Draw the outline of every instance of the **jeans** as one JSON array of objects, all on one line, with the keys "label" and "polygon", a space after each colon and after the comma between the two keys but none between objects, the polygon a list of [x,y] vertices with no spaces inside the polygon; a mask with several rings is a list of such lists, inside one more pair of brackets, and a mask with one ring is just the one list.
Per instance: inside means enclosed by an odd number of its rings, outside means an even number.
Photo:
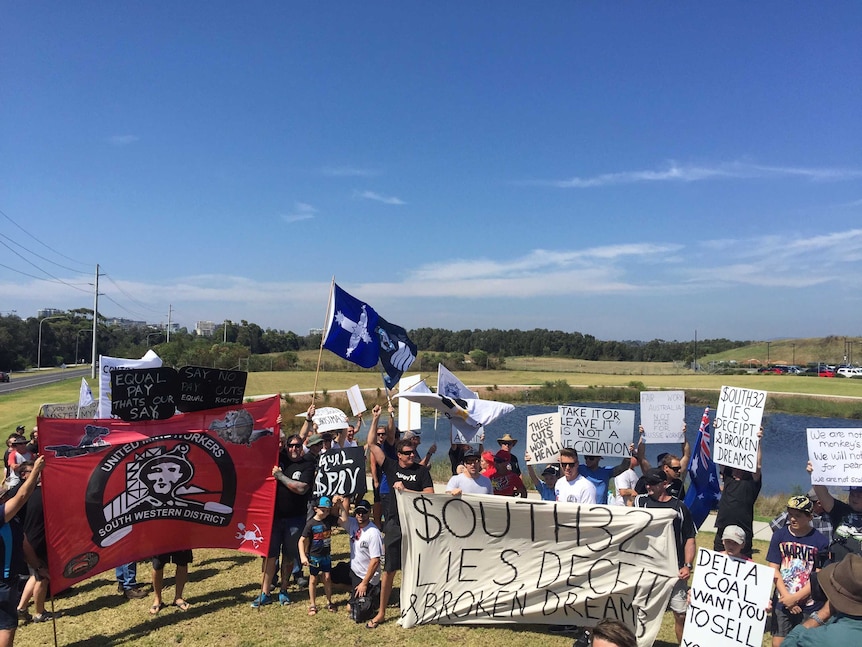
[{"label": "jeans", "polygon": [[128,590],[137,587],[136,576],[136,562],[132,562],[115,568],[115,574],[118,582],[124,590]]}]

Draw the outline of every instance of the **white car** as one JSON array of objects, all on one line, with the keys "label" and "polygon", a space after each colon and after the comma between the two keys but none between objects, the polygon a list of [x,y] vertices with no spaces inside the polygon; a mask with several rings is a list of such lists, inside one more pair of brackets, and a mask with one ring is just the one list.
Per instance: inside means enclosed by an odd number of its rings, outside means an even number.
[{"label": "white car", "polygon": [[851,378],[858,377],[862,378],[862,368],[850,368],[845,367],[837,369],[837,374],[847,378]]}]

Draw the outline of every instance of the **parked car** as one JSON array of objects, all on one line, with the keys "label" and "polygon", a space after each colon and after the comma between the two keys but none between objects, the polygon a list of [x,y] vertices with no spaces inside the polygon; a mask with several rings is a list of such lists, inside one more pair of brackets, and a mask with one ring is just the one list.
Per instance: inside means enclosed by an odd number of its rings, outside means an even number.
[{"label": "parked car", "polygon": [[0,371],[0,383],[6,383],[10,382],[10,377],[9,373],[2,371]]},{"label": "parked car", "polygon": [[850,367],[842,367],[837,369],[836,373],[841,376],[849,378],[858,377],[862,377],[862,368]]},{"label": "parked car", "polygon": [[819,369],[815,368],[811,370],[816,373],[819,377],[823,377],[834,378],[836,375],[835,371],[826,366],[821,366]]},{"label": "parked car", "polygon": [[770,366],[766,367],[763,367],[757,370],[760,373],[782,374],[786,372],[785,367],[779,366]]}]

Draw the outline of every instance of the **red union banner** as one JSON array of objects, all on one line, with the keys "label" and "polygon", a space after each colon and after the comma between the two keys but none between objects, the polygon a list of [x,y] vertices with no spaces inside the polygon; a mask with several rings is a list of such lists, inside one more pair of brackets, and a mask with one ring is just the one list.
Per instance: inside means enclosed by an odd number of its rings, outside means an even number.
[{"label": "red union banner", "polygon": [[279,400],[277,396],[254,403],[177,415],[168,419],[132,423],[114,419],[83,420],[38,418],[40,441],[47,462],[42,477],[51,588],[56,593],[82,580],[119,565],[165,553],[194,547],[231,548],[265,556],[269,547],[276,485],[270,471],[277,460]]}]

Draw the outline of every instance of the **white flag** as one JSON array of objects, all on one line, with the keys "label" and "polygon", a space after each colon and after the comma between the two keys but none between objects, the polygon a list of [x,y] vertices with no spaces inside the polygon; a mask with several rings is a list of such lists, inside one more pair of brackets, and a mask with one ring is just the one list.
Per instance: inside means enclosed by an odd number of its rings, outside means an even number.
[{"label": "white flag", "polygon": [[79,409],[88,406],[94,402],[93,394],[85,378],[82,378],[79,397],[78,407]]}]

